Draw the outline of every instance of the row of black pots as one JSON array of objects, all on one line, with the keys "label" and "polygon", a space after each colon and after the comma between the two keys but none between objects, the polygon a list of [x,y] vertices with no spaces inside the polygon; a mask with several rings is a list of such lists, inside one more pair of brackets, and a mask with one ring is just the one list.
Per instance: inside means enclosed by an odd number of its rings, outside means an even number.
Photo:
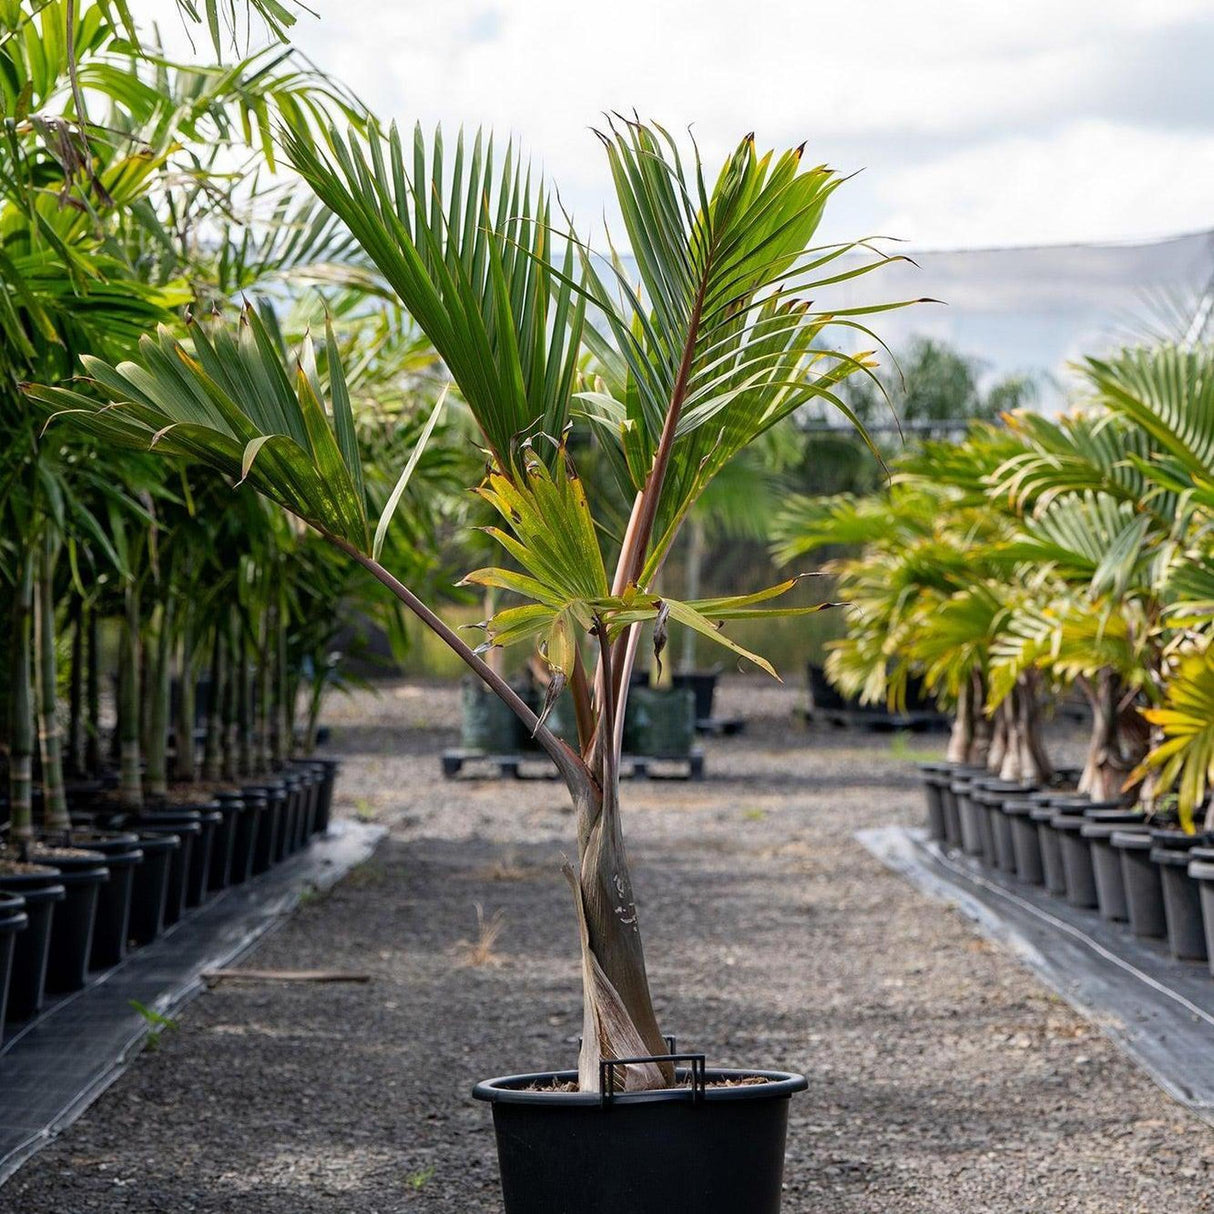
[{"label": "row of black pots", "polygon": [[0,875],[0,1025],[28,1020],[40,1011],[48,997],[81,989],[93,973],[118,965],[130,947],[146,945],[219,890],[246,882],[306,846],[311,837],[328,829],[338,763],[332,759],[295,763],[265,781],[203,803],[150,808],[138,815],[74,814],[72,855],[51,850],[28,872]]},{"label": "row of black pots", "polygon": [[1165,940],[1177,960],[1206,961],[1214,972],[1214,838],[1153,826],[1134,805],[1117,801],[1097,803],[1064,791],[994,779],[986,769],[943,763],[922,763],[929,836],[947,847],[977,857],[988,867],[1009,874],[1025,884],[1040,886],[1077,908],[1096,911],[1108,921],[1123,923],[1138,937]]}]

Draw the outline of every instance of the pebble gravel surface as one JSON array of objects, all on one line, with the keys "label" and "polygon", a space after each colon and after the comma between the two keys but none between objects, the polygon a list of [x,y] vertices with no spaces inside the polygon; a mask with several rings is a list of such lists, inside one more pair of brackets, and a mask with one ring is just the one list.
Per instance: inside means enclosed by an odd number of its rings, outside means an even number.
[{"label": "pebble gravel surface", "polygon": [[[858,828],[923,817],[912,759],[939,755],[942,736],[892,737],[799,722],[797,691],[736,675],[722,680],[719,711],[749,718],[745,735],[706,742],[707,777],[702,783],[639,781],[625,785],[626,824],[651,974],[663,1027],[716,1064],[802,1070],[810,1086],[791,1106],[785,1214],[1064,1212],[1170,1214],[1214,1210],[1214,1131],[1163,1095],[1095,1029],[952,912],[925,900],[869,856],[851,837]],[[325,896],[311,899],[244,962],[259,969],[343,969],[370,974],[369,984],[225,983],[198,999],[84,1116],[0,1189],[2,1214],[397,1214],[500,1214],[490,1113],[469,1097],[474,1082],[490,1075],[573,1064],[581,1017],[575,930],[559,860],[572,848],[572,818],[560,786],[551,781],[443,780],[437,752],[456,741],[459,697],[453,687],[411,682],[332,703],[330,752],[347,759],[338,790],[340,812],[383,820],[392,832],[373,858]]]}]

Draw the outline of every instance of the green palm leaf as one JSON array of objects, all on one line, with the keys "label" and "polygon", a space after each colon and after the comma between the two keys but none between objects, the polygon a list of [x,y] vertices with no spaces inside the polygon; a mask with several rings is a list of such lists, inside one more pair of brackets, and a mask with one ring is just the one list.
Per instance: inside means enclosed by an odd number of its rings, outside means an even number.
[{"label": "green palm leaf", "polygon": [[84,365],[101,400],[76,391],[44,386],[28,386],[29,396],[62,413],[71,413],[80,427],[106,441],[140,449],[150,448],[200,461],[235,480],[247,480],[262,493],[321,530],[365,554],[372,548],[362,470],[354,442],[348,392],[331,332],[327,363],[331,389],[326,393],[319,378],[310,341],[305,341],[291,368],[258,313],[246,307],[235,331],[222,324],[192,326],[192,349],[188,349],[166,329],[140,342],[141,364],[125,363],[115,366],[87,356]]},{"label": "green palm leaf", "polygon": [[524,433],[539,431],[556,437],[565,429],[585,304],[573,294],[574,256],[569,242],[554,255],[547,199],[510,148],[498,164],[492,140],[476,135],[469,147],[461,133],[449,162],[440,132],[428,146],[418,128],[410,149],[394,126],[387,135],[373,128],[365,138],[330,129],[322,141],[301,124],[291,121],[282,138],[293,164],[328,208],[342,220],[440,355],[472,412],[500,469],[514,468],[513,446]]}]

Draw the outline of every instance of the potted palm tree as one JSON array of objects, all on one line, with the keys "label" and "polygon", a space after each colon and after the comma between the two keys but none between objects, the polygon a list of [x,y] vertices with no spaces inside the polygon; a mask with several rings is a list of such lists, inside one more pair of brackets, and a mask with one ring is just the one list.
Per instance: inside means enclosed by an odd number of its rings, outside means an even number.
[{"label": "potted palm tree", "polygon": [[[578,1068],[486,1080],[475,1094],[493,1104],[508,1211],[609,1209],[778,1210],[788,1098],[806,1082],[789,1072],[708,1070],[702,1056],[676,1056],[654,1013],[622,827],[619,776],[625,713],[643,625],[650,624],[657,658],[673,621],[774,673],[765,659],[740,647],[722,629],[729,620],[814,611],[771,605],[796,579],[744,596],[679,601],[655,592],[654,583],[689,511],[719,470],[749,443],[810,400],[836,401],[837,386],[869,361],[827,346],[831,325],[860,326],[860,311],[828,312],[808,302],[833,282],[866,273],[888,260],[879,255],[840,262],[856,245],[811,246],[823,209],[841,179],[824,167],[805,167],[801,149],[762,154],[748,135],[729,156],[715,181],[660,127],[614,118],[601,133],[640,282],[599,264],[575,237],[555,235],[546,198],[512,151],[499,159],[491,141],[405,140],[399,132],[314,136],[298,121],[284,131],[284,148],[300,175],[345,224],[436,350],[479,430],[487,471],[476,491],[500,519],[491,530],[508,563],[474,570],[464,580],[513,597],[484,624],[484,644],[470,645],[381,562],[385,536],[447,393],[440,394],[418,444],[373,527],[348,386],[331,329],[320,356],[309,339],[286,365],[258,313],[246,308],[236,323],[191,323],[188,343],[166,330],[143,339],[137,364],[84,359],[88,388],[28,387],[29,396],[102,439],[204,463],[255,488],[302,520],[368,572],[429,627],[516,716],[557,766],[577,811],[577,862],[566,865],[582,962],[584,1018]],[[625,528],[604,538],[571,454],[570,430],[585,428],[623,471],[634,495]],[[550,675],[543,705],[535,712],[484,659],[488,648],[535,646]],[[550,731],[544,717],[566,690],[574,702],[577,742],[569,745]],[[578,363],[585,348],[612,372],[597,384],[579,384]]]}]

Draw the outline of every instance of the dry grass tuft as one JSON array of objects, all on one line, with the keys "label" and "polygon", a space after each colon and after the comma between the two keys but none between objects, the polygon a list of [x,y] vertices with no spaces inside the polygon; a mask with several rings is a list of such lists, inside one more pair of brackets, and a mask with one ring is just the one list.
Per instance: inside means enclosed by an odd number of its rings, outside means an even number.
[{"label": "dry grass tuft", "polygon": [[503,964],[503,958],[494,952],[495,945],[505,925],[504,913],[500,908],[486,918],[482,904],[476,903],[475,907],[477,922],[477,937],[475,941],[463,940],[456,942],[454,949],[459,965],[476,968],[495,967]]},{"label": "dry grass tuft", "polygon": [[474,870],[467,874],[471,879],[493,882],[515,882],[531,880],[547,870],[541,866],[526,863],[521,861],[516,850],[511,849],[506,852],[504,856],[488,865]]}]

